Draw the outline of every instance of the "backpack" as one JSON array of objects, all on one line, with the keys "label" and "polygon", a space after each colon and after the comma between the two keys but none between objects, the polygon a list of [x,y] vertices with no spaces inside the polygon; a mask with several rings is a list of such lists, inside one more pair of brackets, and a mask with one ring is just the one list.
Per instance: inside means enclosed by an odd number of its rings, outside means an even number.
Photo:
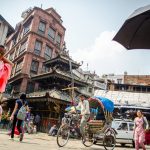
[{"label": "backpack", "polygon": [[26,109],[24,105],[19,109],[17,116],[17,119],[21,120],[25,120],[26,114]]}]

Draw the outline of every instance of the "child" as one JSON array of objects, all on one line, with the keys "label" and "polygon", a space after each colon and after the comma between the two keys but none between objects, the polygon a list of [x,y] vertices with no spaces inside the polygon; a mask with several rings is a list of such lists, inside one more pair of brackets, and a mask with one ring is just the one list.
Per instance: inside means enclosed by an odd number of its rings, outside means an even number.
[{"label": "child", "polygon": [[5,90],[7,82],[10,76],[12,67],[13,67],[13,63],[6,58],[4,57],[5,51],[4,46],[2,45],[0,45],[0,102],[2,98],[2,94]]}]

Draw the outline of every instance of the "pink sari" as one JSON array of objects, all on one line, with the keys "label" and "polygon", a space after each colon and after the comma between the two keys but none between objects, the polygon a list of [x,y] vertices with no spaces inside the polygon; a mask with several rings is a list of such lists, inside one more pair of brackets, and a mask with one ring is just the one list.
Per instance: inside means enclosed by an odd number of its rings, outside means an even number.
[{"label": "pink sari", "polygon": [[135,122],[134,120],[136,127],[134,133],[135,145],[135,149],[138,150],[139,150],[139,146],[141,145],[143,149],[144,150],[146,150],[145,147],[144,143],[145,139],[145,131],[143,127],[144,122],[143,117],[140,118],[139,117],[135,118]]},{"label": "pink sari", "polygon": [[12,68],[10,64],[6,63],[5,63],[2,61],[0,61],[0,93],[3,93],[5,90],[7,82],[10,77],[11,71]]}]

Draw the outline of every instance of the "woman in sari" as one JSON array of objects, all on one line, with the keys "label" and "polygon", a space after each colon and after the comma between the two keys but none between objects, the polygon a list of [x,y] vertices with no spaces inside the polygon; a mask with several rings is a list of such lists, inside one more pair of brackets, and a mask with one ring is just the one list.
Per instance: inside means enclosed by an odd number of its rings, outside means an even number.
[{"label": "woman in sari", "polygon": [[149,127],[146,117],[145,118],[140,110],[137,111],[137,116],[134,121],[134,134],[135,146],[136,150],[139,150],[139,146],[140,146],[144,149],[142,150],[146,150],[144,143],[145,141],[145,128],[148,129]]}]

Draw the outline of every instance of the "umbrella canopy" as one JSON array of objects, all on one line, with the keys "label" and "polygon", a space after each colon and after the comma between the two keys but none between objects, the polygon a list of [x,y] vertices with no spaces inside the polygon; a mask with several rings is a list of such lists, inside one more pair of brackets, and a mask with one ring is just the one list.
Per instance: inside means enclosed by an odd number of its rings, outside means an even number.
[{"label": "umbrella canopy", "polygon": [[150,5],[147,6],[143,7],[142,7],[134,11],[125,22],[113,39],[114,40],[118,42],[123,45],[126,49],[130,50],[131,49],[150,49]]},{"label": "umbrella canopy", "polygon": [[95,108],[99,106],[100,105],[102,105],[98,102],[100,101],[103,105],[106,110],[110,112],[113,112],[114,108],[114,104],[111,100],[104,97],[98,96],[94,96],[93,98],[89,99],[90,106],[94,107]]}]

